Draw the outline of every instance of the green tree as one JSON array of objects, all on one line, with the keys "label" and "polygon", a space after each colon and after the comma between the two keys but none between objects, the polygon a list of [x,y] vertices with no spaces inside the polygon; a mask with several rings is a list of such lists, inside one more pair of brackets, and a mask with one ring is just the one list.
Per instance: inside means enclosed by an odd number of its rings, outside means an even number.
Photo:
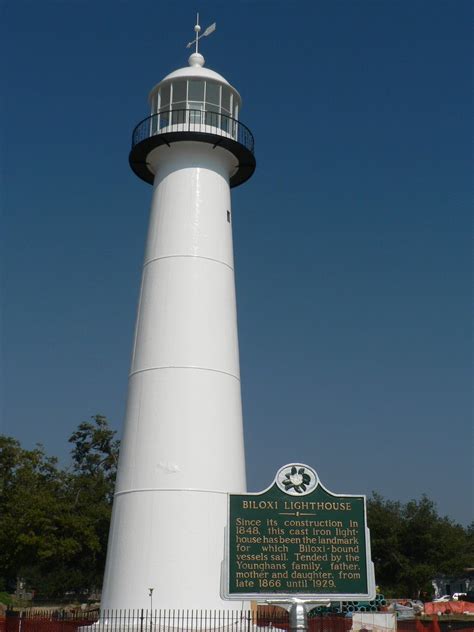
[{"label": "green tree", "polygon": [[32,450],[24,450],[17,440],[0,435],[0,575],[0,581],[11,590],[18,576],[24,577],[40,596],[49,597],[62,595],[67,591],[80,594],[101,585],[105,558],[119,445],[104,416],[96,415],[91,422],[83,422],[71,436],[73,466],[62,470],[55,459],[48,457],[41,445]]},{"label": "green tree", "polygon": [[91,477],[96,480],[102,479],[110,486],[110,494],[113,494],[113,487],[115,482],[118,460],[120,442],[115,438],[116,432],[110,429],[106,416],[96,415],[92,417],[92,422],[82,422],[68,440],[73,444],[72,455],[74,472],[78,475]]},{"label": "green tree", "polygon": [[439,516],[433,501],[423,495],[419,501],[413,500],[404,504],[383,499],[379,494],[374,493],[368,502],[368,523],[371,533],[372,556],[375,565],[376,581],[388,596],[404,596],[418,598],[422,592],[432,593],[431,579],[437,574],[462,575],[465,568],[473,565],[473,529],[466,529],[448,518]]},{"label": "green tree", "polygon": [[407,563],[402,553],[400,543],[400,536],[402,516],[401,503],[383,499],[381,495],[374,493],[368,501],[368,525],[370,529],[372,559],[375,567],[376,582],[383,587],[384,593],[398,592],[397,581],[401,568]]},{"label": "green tree", "polygon": [[85,536],[82,549],[75,560],[75,568],[82,570],[82,576],[87,579],[89,588],[100,588],[105,564],[106,552],[119,452],[120,442],[115,438],[116,432],[110,429],[106,418],[101,415],[92,416],[92,422],[83,422],[68,440],[73,446],[71,453],[73,461],[71,483],[72,510],[80,519],[82,523],[81,533]]},{"label": "green tree", "polygon": [[72,542],[62,537],[57,541],[62,528],[62,516],[67,505],[67,489],[68,475],[58,468],[56,459],[45,456],[43,447],[39,445],[33,450],[24,450],[17,441],[9,437],[0,436],[0,567],[3,572],[4,583],[8,586],[14,584],[17,575],[26,574],[35,566],[47,565],[50,559],[65,555]]}]

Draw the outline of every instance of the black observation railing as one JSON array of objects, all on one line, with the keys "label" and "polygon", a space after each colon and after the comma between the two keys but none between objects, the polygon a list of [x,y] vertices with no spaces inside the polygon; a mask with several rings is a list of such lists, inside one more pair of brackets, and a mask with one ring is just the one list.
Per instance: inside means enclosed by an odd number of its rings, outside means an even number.
[{"label": "black observation railing", "polygon": [[172,110],[168,109],[154,114],[141,121],[135,128],[132,135],[132,150],[141,142],[154,136],[178,133],[182,132],[208,134],[222,137],[224,139],[232,140],[240,144],[253,154],[254,150],[254,139],[250,130],[238,120],[219,112],[191,109],[180,109]]}]

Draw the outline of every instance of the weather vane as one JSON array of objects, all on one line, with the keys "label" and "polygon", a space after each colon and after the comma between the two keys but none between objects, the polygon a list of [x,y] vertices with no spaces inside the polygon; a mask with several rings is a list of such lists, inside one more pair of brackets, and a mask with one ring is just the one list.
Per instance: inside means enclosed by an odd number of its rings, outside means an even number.
[{"label": "weather vane", "polygon": [[195,43],[195,52],[198,53],[198,48],[199,44],[198,43],[201,38],[206,37],[216,30],[216,22],[213,23],[205,29],[205,31],[200,35],[201,28],[199,24],[199,12],[197,15],[196,24],[194,28],[195,34],[195,39],[189,42],[186,47],[189,48]]}]

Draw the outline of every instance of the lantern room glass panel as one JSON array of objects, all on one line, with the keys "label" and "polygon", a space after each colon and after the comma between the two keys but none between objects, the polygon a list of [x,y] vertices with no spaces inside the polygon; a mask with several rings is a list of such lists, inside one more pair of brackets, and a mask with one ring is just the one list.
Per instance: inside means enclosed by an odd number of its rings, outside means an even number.
[{"label": "lantern room glass panel", "polygon": [[220,102],[220,85],[214,82],[206,81],[206,102],[219,106]]},{"label": "lantern room glass panel", "polygon": [[204,81],[190,80],[188,83],[188,100],[196,102],[198,101],[203,102],[204,100]]},{"label": "lantern room glass panel", "polygon": [[172,119],[172,124],[174,125],[178,124],[182,125],[186,123],[186,112],[185,103],[180,106],[178,103],[177,105],[173,104]]},{"label": "lantern room glass panel", "polygon": [[170,113],[167,109],[165,112],[160,113],[159,118],[159,128],[162,129],[169,126],[169,119]]},{"label": "lantern room glass panel", "polygon": [[182,103],[186,101],[187,95],[186,96],[187,88],[187,83],[185,80],[173,82],[173,94],[172,101],[173,105],[178,103]]},{"label": "lantern room glass panel", "polygon": [[166,109],[169,108],[170,104],[170,84],[169,84],[162,86],[162,87],[160,91],[160,110]]},{"label": "lantern room glass panel", "polygon": [[230,90],[226,89],[228,88],[223,87],[222,92],[222,100],[221,104],[223,112],[224,112],[229,115],[231,114],[230,103],[231,95]]},{"label": "lantern room glass panel", "polygon": [[204,103],[202,102],[198,102],[188,101],[189,113],[189,121],[191,125],[201,125],[203,121],[203,117]]},{"label": "lantern room glass panel", "polygon": [[219,127],[219,118],[220,120],[219,112],[219,108],[217,105],[207,104],[206,103],[205,124],[214,127]]}]

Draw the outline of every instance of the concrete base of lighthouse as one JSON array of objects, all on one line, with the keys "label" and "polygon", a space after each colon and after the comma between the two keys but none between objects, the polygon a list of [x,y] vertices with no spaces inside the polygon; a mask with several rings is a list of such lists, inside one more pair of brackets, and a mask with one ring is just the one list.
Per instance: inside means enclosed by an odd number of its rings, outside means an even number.
[{"label": "concrete base of lighthouse", "polygon": [[246,491],[232,238],[229,178],[236,166],[235,157],[227,150],[204,143],[183,141],[153,149],[147,160],[156,174],[129,384],[129,394],[113,511],[101,609],[150,609],[149,589],[153,587],[153,607],[161,609],[237,610],[242,604],[221,599],[221,565],[224,555],[224,536],[227,519],[227,493],[241,493]]}]

